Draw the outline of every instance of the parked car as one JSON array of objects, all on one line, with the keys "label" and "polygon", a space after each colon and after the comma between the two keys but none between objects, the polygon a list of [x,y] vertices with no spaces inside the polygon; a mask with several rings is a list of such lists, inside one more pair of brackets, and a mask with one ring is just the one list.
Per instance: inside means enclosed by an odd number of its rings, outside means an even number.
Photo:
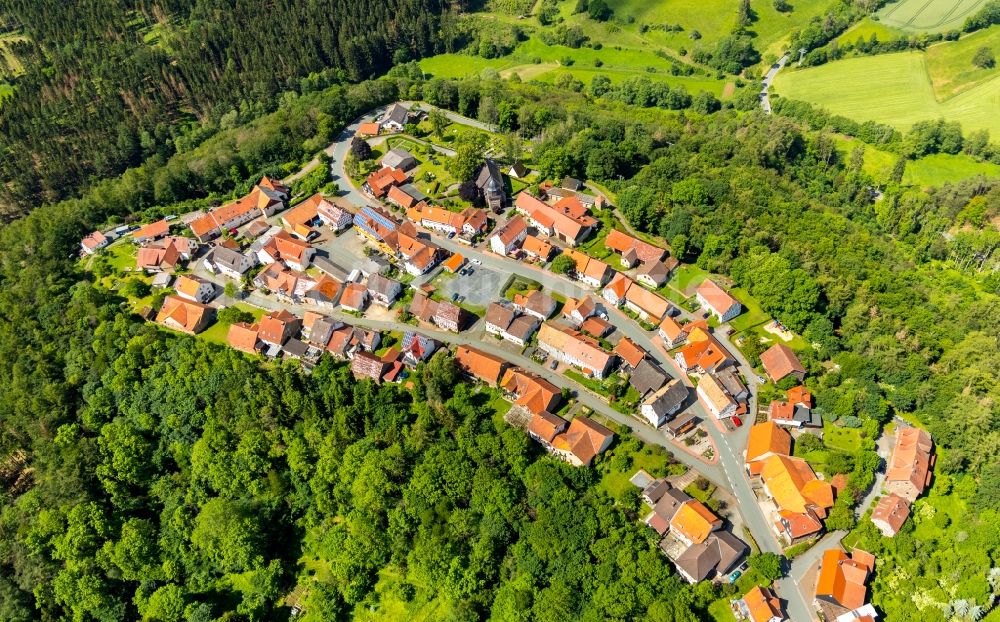
[{"label": "parked car", "polygon": [[449,232],[447,237],[450,239],[454,238],[456,234],[453,230],[452,232]]},{"label": "parked car", "polygon": [[558,360],[554,359],[549,363],[549,367],[552,371],[556,369],[558,365]]},{"label": "parked car", "polygon": [[457,294],[459,293],[453,293],[451,297],[451,299],[453,302],[458,300],[459,295]]},{"label": "parked car", "polygon": [[477,259],[472,259],[471,262],[472,263],[476,265],[481,265],[481,260]]},{"label": "parked car", "polygon": [[734,583],[741,575],[742,577],[742,572],[738,570],[735,571],[729,575],[728,580],[729,578],[729,583]]},{"label": "parked car", "polygon": [[741,427],[742,425],[742,420],[737,416],[733,416],[732,418],[734,423],[737,427]]}]

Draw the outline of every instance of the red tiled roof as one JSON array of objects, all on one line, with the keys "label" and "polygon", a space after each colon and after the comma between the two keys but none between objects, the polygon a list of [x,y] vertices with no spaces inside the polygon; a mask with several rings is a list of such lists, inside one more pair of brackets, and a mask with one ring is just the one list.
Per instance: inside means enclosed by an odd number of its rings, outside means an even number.
[{"label": "red tiled roof", "polygon": [[468,346],[459,346],[456,351],[455,360],[460,369],[493,386],[497,384],[508,363],[503,359]]},{"label": "red tiled roof", "polygon": [[655,246],[618,230],[611,230],[605,240],[605,246],[622,254],[631,249],[635,251],[637,257],[641,263],[647,263],[656,262],[660,260],[666,252],[664,249]]},{"label": "red tiled roof", "polygon": [[552,445],[557,449],[571,453],[584,465],[588,465],[601,450],[603,445],[609,437],[613,437],[613,432],[589,418],[581,415],[574,418],[566,431],[553,439]]},{"label": "red tiled roof", "polygon": [[761,362],[768,376],[775,382],[777,382],[789,375],[795,373],[800,374],[804,374],[805,370],[801,363],[792,350],[786,344],[775,344],[760,355]]},{"label": "red tiled roof", "polygon": [[613,352],[620,357],[631,367],[637,366],[645,357],[647,353],[628,338],[622,338],[615,347]]}]

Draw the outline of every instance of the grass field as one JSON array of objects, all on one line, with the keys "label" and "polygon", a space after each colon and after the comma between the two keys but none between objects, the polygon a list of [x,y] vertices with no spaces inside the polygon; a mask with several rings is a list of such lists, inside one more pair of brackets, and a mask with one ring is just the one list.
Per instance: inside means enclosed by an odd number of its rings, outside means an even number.
[{"label": "grass field", "polygon": [[774,81],[774,90],[781,96],[802,100],[825,108],[831,112],[861,121],[872,120],[892,125],[904,131],[917,121],[943,118],[960,122],[964,132],[986,128],[994,136],[1000,136],[1000,116],[996,112],[1000,99],[1000,75],[974,86],[943,102],[937,100],[928,74],[926,57],[920,52],[898,53],[845,59],[814,68],[780,72]]},{"label": "grass field", "polygon": [[960,29],[966,18],[975,13],[983,4],[982,0],[900,0],[884,6],[877,14],[879,21],[889,26],[911,32],[929,32],[934,33]]},{"label": "grass field", "polygon": [[986,47],[992,50],[995,56],[1000,56],[1000,27],[996,26],[978,31],[956,41],[939,43],[929,47],[925,53],[928,72],[935,95],[940,102],[996,77],[997,73],[995,68],[980,69],[971,62],[978,49]]},{"label": "grass field", "polygon": [[[981,162],[967,155],[933,154],[907,163],[903,179],[904,184],[922,187],[939,186],[947,182],[954,183],[977,175],[1000,176],[1000,166],[989,162]],[[864,171],[879,183],[887,183],[897,158],[895,154],[878,149],[870,145],[864,145],[865,149]],[[860,142],[845,136],[836,136],[837,147],[845,161],[849,159],[852,151]]]},{"label": "grass field", "polygon": [[855,43],[859,38],[869,41],[873,34],[880,41],[890,41],[908,35],[905,31],[889,26],[866,17],[846,30],[846,31],[836,38],[837,44]]},{"label": "grass field", "polygon": [[[229,328],[229,324],[224,324],[220,322],[216,322],[198,336],[210,342],[226,345]],[[253,315],[255,321],[259,321],[264,312],[259,308],[243,303],[235,303],[236,307]]]}]

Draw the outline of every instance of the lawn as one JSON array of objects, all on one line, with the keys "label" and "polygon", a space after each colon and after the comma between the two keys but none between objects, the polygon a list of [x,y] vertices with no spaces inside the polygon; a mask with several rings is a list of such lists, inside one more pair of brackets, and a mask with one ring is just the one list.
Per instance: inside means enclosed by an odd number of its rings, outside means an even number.
[{"label": "lawn", "polygon": [[[742,304],[744,308],[741,314],[728,323],[737,331],[744,331],[768,322],[771,318],[761,307],[759,303],[744,288],[733,288],[728,292]],[[770,338],[774,336],[767,333]]]},{"label": "lawn", "polygon": [[[198,336],[210,342],[222,345],[227,345],[227,339],[229,328],[229,324],[224,324],[220,322],[216,322]],[[257,321],[263,316],[264,312],[259,308],[243,303],[236,303],[236,307],[250,313],[254,316],[254,320]]]},{"label": "lawn", "polygon": [[[903,179],[904,184],[921,187],[938,186],[948,182],[954,183],[977,175],[1000,176],[1000,166],[990,162],[978,161],[973,157],[963,154],[933,154],[916,160],[907,161]],[[897,159],[897,155],[860,142],[850,137],[835,135],[834,138],[842,158],[847,161],[855,147],[861,145],[865,150],[864,171],[880,184],[888,183],[893,168]]]},{"label": "lawn", "polygon": [[703,281],[711,275],[708,272],[692,264],[686,264],[679,267],[669,281],[667,285],[683,292],[687,295],[694,295],[694,289]]},{"label": "lawn", "polygon": [[982,0],[898,0],[900,1],[888,4],[876,13],[878,20],[886,25],[912,33],[927,32],[942,32],[961,29],[965,19],[976,12],[982,4]]},{"label": "lawn", "polygon": [[668,468],[670,460],[669,455],[664,448],[640,443],[637,450],[632,447],[637,441],[628,443],[622,442],[612,447],[609,455],[620,456],[619,452],[627,452],[629,467],[623,470],[611,468],[612,460],[603,460],[601,469],[604,471],[601,478],[600,487],[617,500],[634,485],[628,480],[641,468],[654,477],[683,473],[683,469],[679,471],[674,467]]},{"label": "lawn", "polygon": [[[849,428],[843,427],[824,421],[823,431],[824,437],[824,444],[828,447],[853,454],[860,450],[866,442],[862,440],[860,428]],[[871,442],[870,440],[866,443],[870,446]]]},{"label": "lawn", "polygon": [[867,17],[846,30],[846,31],[836,38],[839,45],[843,45],[849,43],[853,44],[857,42],[859,38],[869,42],[872,35],[876,36],[877,40],[882,41],[891,41],[908,35],[903,31],[886,25]]},{"label": "lawn", "polygon": [[730,598],[722,598],[711,603],[708,608],[708,612],[714,622],[736,622],[736,619],[729,606]]},{"label": "lawn", "polygon": [[961,123],[963,131],[986,129],[993,135],[1000,135],[1000,115],[996,115],[996,103],[1000,96],[1000,74],[982,82],[941,103],[936,99],[924,52],[909,52],[850,58],[812,68],[781,71],[776,78],[773,89],[781,96],[805,101],[825,108],[833,113],[861,121],[871,120],[892,125],[905,132],[916,121],[944,118]]}]

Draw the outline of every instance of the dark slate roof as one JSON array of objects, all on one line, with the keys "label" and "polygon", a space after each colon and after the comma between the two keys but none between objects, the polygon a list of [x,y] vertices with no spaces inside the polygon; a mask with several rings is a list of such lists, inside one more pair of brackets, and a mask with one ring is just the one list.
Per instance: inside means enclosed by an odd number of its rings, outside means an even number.
[{"label": "dark slate roof", "polygon": [[391,120],[404,126],[408,121],[409,109],[399,104],[394,104],[387,114],[386,120]]},{"label": "dark slate roof", "polygon": [[655,414],[662,416],[679,408],[687,398],[688,392],[687,388],[681,381],[673,381],[662,394],[657,397],[655,401],[650,404]]},{"label": "dark slate roof", "polygon": [[494,161],[487,159],[481,168],[476,179],[476,185],[485,191],[501,192],[504,185],[500,170]]},{"label": "dark slate roof", "polygon": [[672,489],[671,484],[664,479],[658,479],[653,481],[643,489],[643,495],[649,499],[652,503],[656,504],[666,493]]},{"label": "dark slate roof", "polygon": [[213,248],[208,258],[210,262],[216,265],[222,266],[230,270],[239,271],[239,265],[246,257],[240,252],[221,246]]},{"label": "dark slate roof", "polygon": [[663,493],[654,507],[654,512],[663,518],[666,522],[670,522],[682,504],[693,499],[682,490],[671,487]]},{"label": "dark slate roof", "polygon": [[282,351],[288,355],[298,358],[304,357],[308,352],[309,348],[307,344],[300,340],[294,337],[288,339],[282,347]]},{"label": "dark slate roof", "polygon": [[657,391],[668,381],[669,377],[667,373],[657,365],[647,359],[643,359],[636,367],[630,377],[629,382],[643,398],[649,393]]},{"label": "dark slate roof", "polygon": [[562,188],[574,191],[578,191],[583,188],[583,184],[580,180],[573,178],[569,176],[565,176],[560,184]]}]

